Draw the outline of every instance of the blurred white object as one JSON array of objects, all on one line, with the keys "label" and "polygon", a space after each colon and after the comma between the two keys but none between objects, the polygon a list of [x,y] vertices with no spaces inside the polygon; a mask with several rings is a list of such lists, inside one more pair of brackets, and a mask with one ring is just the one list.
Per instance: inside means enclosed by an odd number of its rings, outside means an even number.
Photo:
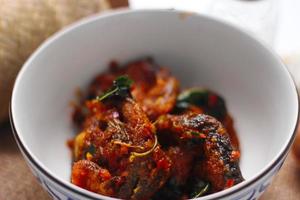
[{"label": "blurred white object", "polygon": [[290,55],[285,57],[284,60],[285,63],[290,73],[291,73],[298,88],[300,88],[300,53],[298,54]]},{"label": "blurred white object", "polygon": [[297,54],[300,56],[300,21],[299,23],[300,15],[300,1],[290,0],[282,0],[280,6],[280,17],[279,17],[277,33],[275,44],[275,48],[278,53],[283,56],[287,56]]},{"label": "blurred white object", "polygon": [[265,42],[272,46],[274,45],[274,41],[275,37],[278,19],[279,9],[279,4],[280,0],[214,0],[210,14],[221,19],[228,21],[236,25],[246,29],[252,32]]},{"label": "blurred white object", "polygon": [[207,13],[211,8],[211,6],[213,2],[213,0],[190,0],[186,1],[182,0],[129,0],[129,2],[130,8],[135,9],[155,9],[159,8],[168,9],[176,9],[189,11],[194,12],[203,13]]},{"label": "blurred white object", "polygon": [[177,0],[153,0],[149,1],[143,0],[129,0],[130,6],[133,9],[146,9],[161,8],[168,9],[172,8],[181,10],[185,10],[214,16],[223,20],[228,21],[236,25],[251,31],[255,34],[261,39],[270,45],[274,47],[274,42],[277,25],[277,19],[279,8],[278,4],[280,0],[191,0],[187,1]]}]

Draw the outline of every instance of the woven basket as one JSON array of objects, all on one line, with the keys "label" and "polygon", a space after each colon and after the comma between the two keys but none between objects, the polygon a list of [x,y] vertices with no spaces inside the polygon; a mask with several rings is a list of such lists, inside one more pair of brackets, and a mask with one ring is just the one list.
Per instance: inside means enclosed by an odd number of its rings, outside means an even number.
[{"label": "woven basket", "polygon": [[9,102],[15,77],[21,67],[25,61],[30,55],[45,39],[64,26],[69,24],[83,17],[108,9],[112,7],[127,6],[127,0],[42,0],[0,0],[0,123],[7,120]]}]

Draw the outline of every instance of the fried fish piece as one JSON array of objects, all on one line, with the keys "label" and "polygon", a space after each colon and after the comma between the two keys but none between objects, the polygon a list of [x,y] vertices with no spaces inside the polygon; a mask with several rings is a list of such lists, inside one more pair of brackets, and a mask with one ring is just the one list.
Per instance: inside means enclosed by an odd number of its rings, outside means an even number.
[{"label": "fried fish piece", "polygon": [[178,115],[166,115],[160,118],[156,124],[159,135],[161,133],[166,133],[179,143],[183,142],[192,145],[201,145],[202,151],[202,155],[198,155],[194,158],[199,160],[196,164],[196,166],[193,170],[193,174],[211,183],[211,192],[219,191],[232,186],[243,181],[244,180],[238,165],[239,157],[239,152],[233,149],[227,132],[223,125],[213,117],[203,114],[188,113],[190,114]]}]

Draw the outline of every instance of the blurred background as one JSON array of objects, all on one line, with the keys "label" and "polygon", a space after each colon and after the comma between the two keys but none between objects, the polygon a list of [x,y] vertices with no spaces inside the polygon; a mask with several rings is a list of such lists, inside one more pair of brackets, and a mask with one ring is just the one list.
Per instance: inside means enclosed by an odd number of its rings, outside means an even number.
[{"label": "blurred background", "polygon": [[[286,64],[294,79],[298,88],[300,87],[300,6],[300,1],[291,0],[169,0],[72,0],[0,0],[0,137],[0,155],[1,159],[0,172],[0,199],[51,199],[37,182],[31,174],[14,142],[8,122],[8,105],[14,80],[21,66],[36,48],[47,38],[64,27],[85,17],[119,8],[142,9],[151,9],[155,8],[166,9],[177,9],[187,11],[187,15],[191,12],[199,13],[217,18],[240,27],[251,34],[276,51]],[[296,153],[300,158],[300,138],[299,133],[294,147],[278,176],[261,199],[300,199],[300,162],[297,158]]]}]

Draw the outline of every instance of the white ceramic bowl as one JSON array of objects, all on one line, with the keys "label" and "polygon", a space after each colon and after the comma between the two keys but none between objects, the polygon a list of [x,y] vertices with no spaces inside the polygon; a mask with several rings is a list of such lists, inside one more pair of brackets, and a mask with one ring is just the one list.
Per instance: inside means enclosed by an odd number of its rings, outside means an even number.
[{"label": "white ceramic bowl", "polygon": [[106,69],[108,62],[115,58],[121,63],[147,55],[153,56],[159,64],[168,66],[185,86],[205,86],[220,93],[226,100],[229,110],[233,115],[241,146],[242,157],[240,165],[245,181],[229,189],[204,197],[199,199],[254,199],[261,195],[280,168],[286,156],[293,139],[298,115],[298,100],[295,86],[288,72],[280,60],[268,49],[255,39],[235,27],[213,19],[199,15],[193,15],[189,16],[178,11],[149,10],[135,11],[128,11],[124,10],[93,17],[82,21],[60,32],[45,42],[31,57],[22,68],[15,83],[11,104],[11,120],[15,133],[15,137],[22,152],[34,174],[51,195],[57,199],[113,199],[84,190],[70,183],[71,159],[71,154],[65,142],[73,137],[75,133],[70,115],[71,109],[69,102],[74,99],[74,91],[79,87],[84,89],[96,74]]}]

